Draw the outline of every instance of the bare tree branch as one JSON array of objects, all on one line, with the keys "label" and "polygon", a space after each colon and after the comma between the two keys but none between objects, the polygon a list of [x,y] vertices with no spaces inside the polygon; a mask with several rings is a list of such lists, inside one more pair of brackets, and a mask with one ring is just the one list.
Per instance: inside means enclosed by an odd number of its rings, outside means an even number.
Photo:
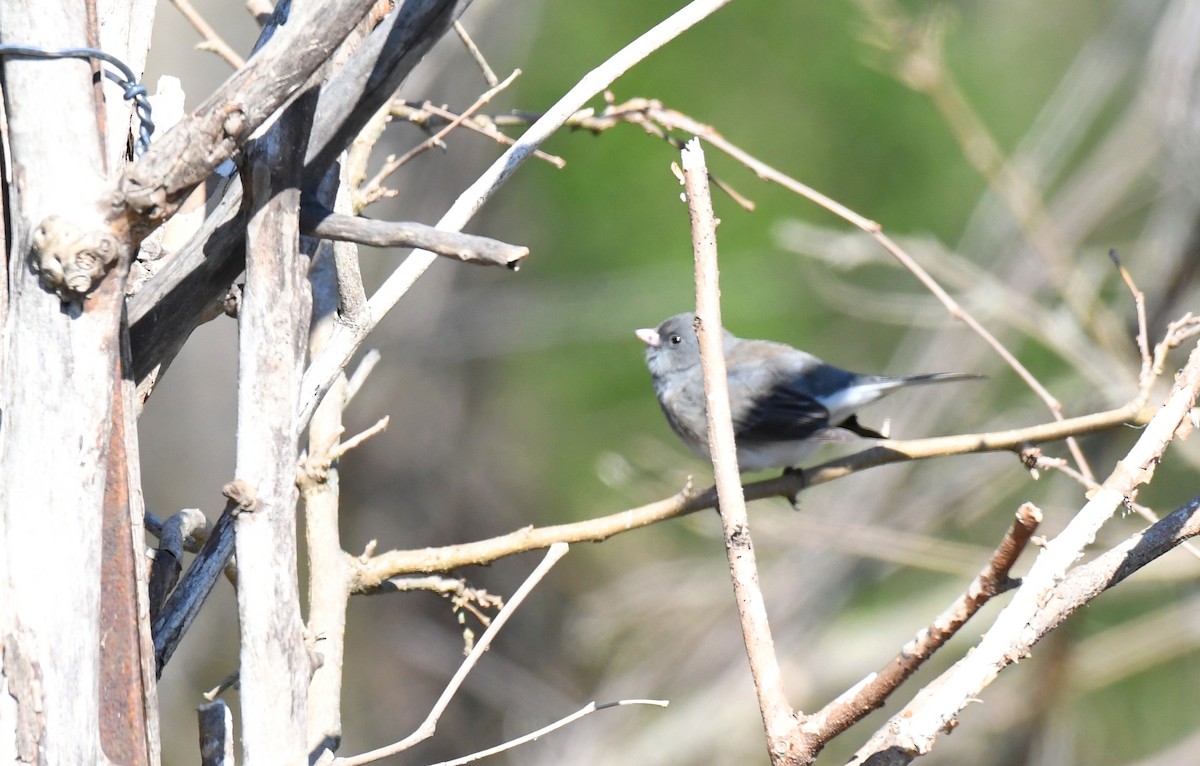
[{"label": "bare tree branch", "polygon": [[796,718],[786,696],[758,574],[756,559],[739,472],[723,350],[715,218],[708,186],[708,172],[699,140],[688,141],[681,154],[682,174],[688,203],[695,265],[696,323],[704,385],[709,448],[712,459],[723,535],[742,633],[766,735],[771,764],[798,764],[803,757],[798,748]]},{"label": "bare tree branch", "polygon": [[262,124],[291,99],[330,56],[374,4],[374,0],[315,0],[292,11],[288,0],[275,10],[288,21],[274,28],[247,64],[236,72],[196,110],[153,144],[148,152],[121,180],[108,220],[119,236],[126,231],[136,244],[144,234],[173,214],[196,186],[204,181],[220,163],[231,157]]},{"label": "bare tree branch", "polygon": [[984,568],[959,597],[912,640],[908,642],[888,665],[818,711],[803,718],[801,726],[809,743],[808,748],[814,757],[825,744],[883,704],[890,695],[966,624],[968,620],[992,598],[1016,586],[1018,582],[1010,579],[1009,572],[1041,521],[1041,511],[1027,502],[1018,509],[1014,522]]},{"label": "bare tree branch", "polygon": [[[544,548],[556,542],[600,542],[614,535],[716,506],[715,489],[695,490],[689,487],[669,498],[602,517],[574,523],[537,528],[529,527],[490,539],[435,548],[387,552],[355,561],[354,592],[376,588],[382,581],[399,574],[448,571],[463,566],[484,564],[518,553]],[[1119,409],[1021,429],[904,441],[883,441],[879,445],[804,470],[743,485],[748,501],[776,497],[789,499],[805,489],[845,477],[864,469],[900,462],[981,452],[1010,451],[1020,454],[1026,445],[1128,425],[1143,425],[1149,421],[1152,410],[1135,408],[1136,402]]]},{"label": "bare tree branch", "polygon": [[568,551],[568,546],[563,542],[551,546],[545,557],[511,597],[460,666],[423,722],[413,733],[396,743],[355,756],[334,759],[335,766],[359,766],[397,754],[430,737],[435,733],[438,721],[465,679],[507,621],[525,599],[550,570]]},{"label": "bare tree branch", "polygon": [[504,266],[515,271],[529,252],[528,248],[509,244],[490,238],[442,230],[435,227],[409,222],[386,222],[325,210],[313,205],[304,205],[301,209],[301,232],[307,235],[335,241],[344,241],[380,247],[417,247],[431,251],[441,256],[469,263]]}]

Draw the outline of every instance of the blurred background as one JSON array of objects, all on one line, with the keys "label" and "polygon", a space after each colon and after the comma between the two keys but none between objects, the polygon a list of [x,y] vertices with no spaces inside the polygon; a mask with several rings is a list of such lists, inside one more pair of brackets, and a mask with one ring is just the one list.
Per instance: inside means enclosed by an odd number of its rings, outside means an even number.
[{"label": "blurred background", "polygon": [[[743,149],[878,222],[1014,352],[1074,416],[1121,405],[1136,393],[1134,304],[1107,255],[1115,247],[1146,296],[1153,343],[1171,320],[1195,308],[1200,200],[1200,6],[1187,0],[783,3],[734,2],[615,82],[614,98],[650,97],[712,126]],[[367,341],[383,359],[346,415],[349,435],[388,415],[392,426],[342,460],[343,542],[351,552],[444,545],[617,512],[711,481],[711,469],[676,443],[656,405],[634,331],[693,305],[689,218],[670,168],[677,150],[627,124],[598,136],[565,130],[543,148],[567,160],[563,169],[530,160],[468,228],[533,249],[519,273],[438,262]],[[670,708],[621,708],[600,713],[492,761],[515,764],[694,764],[767,762],[716,517],[710,511],[573,549],[510,622],[441,720],[438,735],[395,763],[427,763],[468,753],[535,729],[591,700],[669,698]],[[1056,472],[1034,479],[1012,454],[959,457],[870,470],[802,493],[799,511],[783,501],[755,502],[750,511],[767,602],[792,704],[813,711],[887,661],[971,580],[1026,499],[1045,510],[1042,534],[1053,535],[1084,502],[1084,488]],[[736,334],[797,344],[843,368],[893,374],[939,371],[987,373],[986,383],[902,392],[862,413],[863,423],[904,438],[1025,426],[1051,419],[1045,404],[869,239],[824,210],[773,186],[708,147],[710,169],[757,206],[749,213],[717,191],[724,321]],[[1200,746],[1200,560],[1178,549],[1084,610],[992,686],[927,760],[945,764],[1189,763]],[[349,611],[343,755],[397,741],[419,723],[463,657],[463,624],[442,597],[420,593],[353,598]],[[146,504],[160,516],[198,505],[214,520],[234,468],[236,324],[225,316],[197,331],[148,404],[141,422]],[[499,75],[524,72],[485,112],[542,111],[605,58],[683,4],[679,2],[478,2],[462,19]],[[196,762],[194,706],[237,665],[236,603],[224,581],[161,679],[165,763]],[[394,176],[397,196],[364,211],[372,217],[432,223],[503,149],[461,130]],[[160,3],[147,79],[180,77],[191,109],[231,72],[215,55],[191,49],[199,38],[172,4]],[[463,110],[488,86],[457,39],[443,40],[401,91],[403,97]],[[820,762],[841,763],[885,718],[970,646],[1006,599],[1000,597],[879,712],[835,741]],[[1176,444],[1140,501],[1165,514],[1196,494],[1197,449]],[[238,52],[248,52],[258,29],[240,1],[206,0],[196,6]],[[489,592],[509,595],[541,557],[534,553],[456,573]],[[1101,481],[1137,435],[1124,428],[1081,442]],[[401,261],[403,252],[363,250],[363,274],[371,289]],[[376,154],[400,153],[427,137],[415,126],[392,124]],[[1096,549],[1127,537],[1146,523],[1135,515],[1112,520]]]}]

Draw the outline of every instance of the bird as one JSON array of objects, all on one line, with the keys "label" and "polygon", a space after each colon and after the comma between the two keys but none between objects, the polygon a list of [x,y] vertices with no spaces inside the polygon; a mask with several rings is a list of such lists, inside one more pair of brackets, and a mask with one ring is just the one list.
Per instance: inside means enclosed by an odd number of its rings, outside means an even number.
[{"label": "bird", "polygon": [[[885,438],[883,434],[858,424],[856,411],[903,387],[945,382],[980,379],[985,376],[962,373],[937,373],[895,377],[854,373],[828,364],[813,355],[777,341],[742,339],[724,330],[723,346],[738,462],[740,471],[792,470],[824,443],[841,442],[858,437]],[[635,334],[646,346],[645,359],[660,406],[672,430],[698,456],[709,459],[705,398],[694,313],[681,313],[664,320],[655,328],[636,329]]]}]

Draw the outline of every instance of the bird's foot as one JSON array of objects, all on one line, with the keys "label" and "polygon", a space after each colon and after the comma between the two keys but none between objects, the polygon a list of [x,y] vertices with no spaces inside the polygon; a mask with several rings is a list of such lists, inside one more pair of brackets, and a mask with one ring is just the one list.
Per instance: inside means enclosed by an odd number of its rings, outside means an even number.
[{"label": "bird's foot", "polygon": [[794,510],[800,510],[799,499],[799,493],[805,489],[807,484],[803,469],[796,467],[788,467],[783,469],[782,478],[788,478],[793,481],[798,479],[799,485],[795,490],[786,496]]}]

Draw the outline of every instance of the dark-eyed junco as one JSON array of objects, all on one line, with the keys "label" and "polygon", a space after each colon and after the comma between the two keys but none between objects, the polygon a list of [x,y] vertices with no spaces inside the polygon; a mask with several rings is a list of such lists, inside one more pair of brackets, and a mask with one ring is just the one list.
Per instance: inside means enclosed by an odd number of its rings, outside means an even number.
[{"label": "dark-eyed junco", "polygon": [[[899,377],[859,374],[833,367],[810,354],[779,342],[740,339],[725,331],[723,348],[726,362],[730,402],[740,470],[749,471],[795,467],[823,442],[844,441],[856,435],[883,439],[883,435],[859,425],[853,413],[901,387],[954,380],[976,379],[982,376],[954,373],[940,373]],[[646,360],[660,405],[672,429],[698,456],[709,458],[704,391],[694,313],[682,313],[666,319],[657,328],[636,330],[637,337],[647,345]]]}]

